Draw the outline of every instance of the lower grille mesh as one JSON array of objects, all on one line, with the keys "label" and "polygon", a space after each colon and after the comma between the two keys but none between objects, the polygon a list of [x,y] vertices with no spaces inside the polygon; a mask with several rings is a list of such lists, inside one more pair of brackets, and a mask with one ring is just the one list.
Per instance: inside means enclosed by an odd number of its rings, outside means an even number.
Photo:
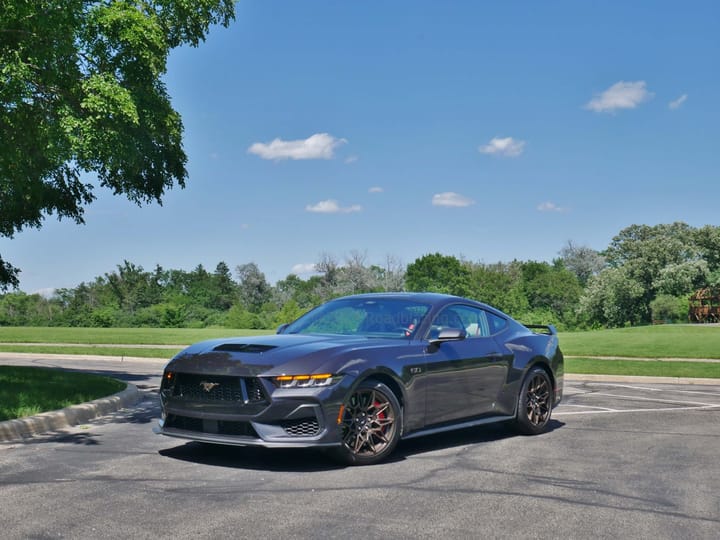
[{"label": "lower grille mesh", "polygon": [[281,424],[284,430],[288,435],[296,437],[305,437],[317,435],[320,431],[320,427],[316,418],[307,418],[305,419],[301,419],[289,421],[285,421]]}]

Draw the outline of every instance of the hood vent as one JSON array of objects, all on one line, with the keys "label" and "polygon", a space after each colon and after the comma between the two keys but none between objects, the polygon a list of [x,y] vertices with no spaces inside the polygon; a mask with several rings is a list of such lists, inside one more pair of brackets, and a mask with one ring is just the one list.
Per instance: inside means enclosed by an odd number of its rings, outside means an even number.
[{"label": "hood vent", "polygon": [[228,343],[217,346],[212,351],[227,352],[258,353],[262,353],[275,348],[275,346],[258,344],[242,344]]}]

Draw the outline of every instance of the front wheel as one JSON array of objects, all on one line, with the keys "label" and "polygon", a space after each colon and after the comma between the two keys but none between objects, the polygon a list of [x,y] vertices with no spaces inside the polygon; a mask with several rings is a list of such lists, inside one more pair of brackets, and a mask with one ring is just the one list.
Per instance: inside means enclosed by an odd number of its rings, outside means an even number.
[{"label": "front wheel", "polygon": [[339,415],[339,427],[342,439],[342,445],[332,451],[333,457],[346,464],[355,465],[370,465],[385,459],[394,449],[400,437],[401,408],[395,395],[386,385],[378,381],[368,380],[361,383],[346,400]]},{"label": "front wheel", "polygon": [[527,435],[535,435],[545,431],[550,419],[553,402],[553,390],[550,378],[542,368],[533,368],[527,375],[522,385],[518,400],[515,424],[520,432]]}]

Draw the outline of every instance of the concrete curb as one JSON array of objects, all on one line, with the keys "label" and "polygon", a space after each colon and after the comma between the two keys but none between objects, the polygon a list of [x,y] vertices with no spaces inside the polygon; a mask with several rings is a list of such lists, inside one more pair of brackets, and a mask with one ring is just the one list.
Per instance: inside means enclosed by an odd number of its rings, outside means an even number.
[{"label": "concrete curb", "polygon": [[119,393],[85,403],[68,407],[57,411],[52,411],[33,416],[0,422],[0,442],[22,441],[38,434],[63,429],[83,423],[100,416],[106,415],[122,408],[133,406],[140,400],[141,396],[136,385],[127,383],[127,388]]},{"label": "concrete curb", "polygon": [[563,378],[567,381],[589,382],[626,383],[666,384],[701,385],[709,385],[720,386],[720,379],[704,378],[661,377],[651,376],[632,376],[610,375],[580,374],[571,374],[565,373]]},{"label": "concrete curb", "polygon": [[28,353],[0,352],[0,359],[13,359],[58,360],[76,360],[79,358],[96,361],[139,362],[150,362],[155,361],[162,365],[166,364],[170,358],[159,358],[143,357],[121,356],[63,354],[47,353]]}]

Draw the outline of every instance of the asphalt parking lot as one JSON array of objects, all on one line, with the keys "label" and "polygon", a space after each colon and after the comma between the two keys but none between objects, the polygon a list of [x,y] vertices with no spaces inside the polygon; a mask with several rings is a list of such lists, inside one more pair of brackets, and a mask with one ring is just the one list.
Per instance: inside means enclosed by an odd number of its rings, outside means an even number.
[{"label": "asphalt parking lot", "polygon": [[720,386],[584,381],[567,382],[565,400],[555,411],[550,432],[534,437],[520,437],[505,426],[491,426],[401,442],[392,460],[374,467],[340,468],[317,452],[206,446],[158,436],[150,432],[159,414],[151,369],[134,379],[144,388],[144,398],[137,406],[55,434],[37,436],[25,442],[0,444],[0,508],[4,538],[168,538],[336,538],[340,537],[437,538],[717,538],[720,525]]}]

